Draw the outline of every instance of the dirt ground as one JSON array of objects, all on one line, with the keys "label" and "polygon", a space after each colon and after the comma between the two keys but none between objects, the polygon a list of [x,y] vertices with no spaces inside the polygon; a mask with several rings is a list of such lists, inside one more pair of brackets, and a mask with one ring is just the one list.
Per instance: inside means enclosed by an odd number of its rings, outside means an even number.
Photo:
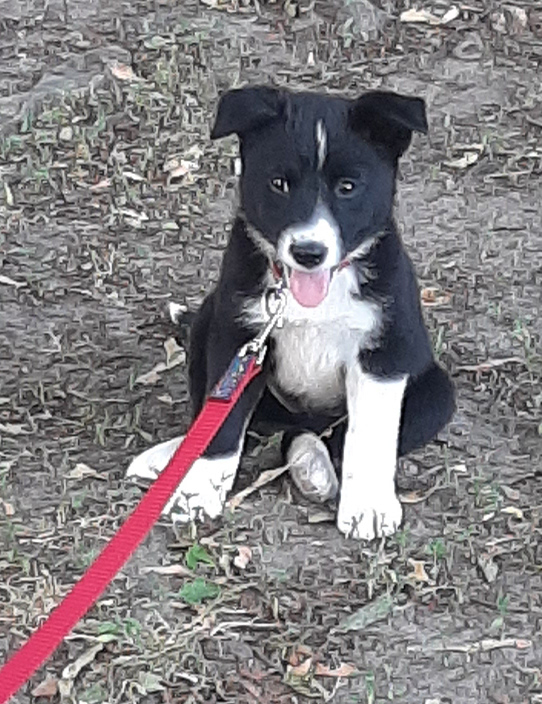
[{"label": "dirt ground", "polygon": [[[33,0],[0,0],[0,652],[2,660],[43,621],[137,503],[142,489],[123,478],[131,456],[184,430],[188,415],[183,351],[172,350],[165,308],[170,299],[195,307],[215,280],[236,198],[232,161],[236,140],[211,143],[208,135],[219,92],[236,84],[255,81],[356,94],[379,85],[426,98],[431,135],[417,138],[402,164],[398,198],[398,221],[420,277],[427,319],[440,360],[452,373],[458,389],[458,414],[437,442],[403,462],[400,481],[406,503],[405,528],[392,539],[369,545],[345,540],[334,527],[332,508],[312,506],[300,498],[286,475],[251,495],[222,521],[190,531],[162,520],[100,601],[14,701],[58,701],[87,703],[304,702],[437,704],[542,703],[542,363],[541,350],[542,218],[540,179],[542,164],[542,3],[471,0],[456,13],[447,3],[418,2],[433,23],[400,21],[400,13],[413,7],[405,0],[382,0],[372,10],[366,2],[231,0]],[[236,489],[251,485],[260,470],[277,466],[276,450],[253,441]]]}]

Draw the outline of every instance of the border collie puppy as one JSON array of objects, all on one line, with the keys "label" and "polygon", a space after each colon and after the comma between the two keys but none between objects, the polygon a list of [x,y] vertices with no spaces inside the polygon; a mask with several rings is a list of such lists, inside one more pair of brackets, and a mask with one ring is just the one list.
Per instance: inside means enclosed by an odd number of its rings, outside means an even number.
[{"label": "border collie puppy", "polygon": [[[248,387],[205,454],[195,463],[166,509],[182,521],[219,516],[237,471],[247,428],[284,431],[284,451],[297,486],[312,499],[325,500],[339,492],[337,526],[347,536],[368,540],[393,533],[402,521],[402,509],[395,490],[396,458],[430,441],[445,426],[454,409],[454,390],[446,372],[436,363],[423,319],[415,275],[394,223],[393,210],[398,159],[409,145],[413,131],[428,132],[424,100],[388,92],[369,92],[354,100],[260,86],[229,91],[220,99],[212,139],[236,134],[240,141],[242,170],[240,182],[241,204],[224,257],[218,284],[205,300],[190,328],[189,378],[194,414],[200,411],[208,393],[224,373],[237,350],[254,337],[268,319],[264,299],[279,270],[287,284],[283,324],[273,330],[263,371]],[[144,452],[132,462],[128,475],[155,477],[178,446],[180,437]],[[320,437],[329,425],[335,429],[330,437]]]}]

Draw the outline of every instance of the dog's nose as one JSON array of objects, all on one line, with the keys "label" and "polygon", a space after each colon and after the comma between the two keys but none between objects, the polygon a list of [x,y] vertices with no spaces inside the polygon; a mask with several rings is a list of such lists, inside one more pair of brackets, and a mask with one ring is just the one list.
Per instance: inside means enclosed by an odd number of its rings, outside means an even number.
[{"label": "dog's nose", "polygon": [[290,247],[290,253],[295,261],[302,266],[309,269],[314,268],[323,262],[327,254],[327,248],[321,243],[313,241],[301,241],[303,242],[293,243]]}]

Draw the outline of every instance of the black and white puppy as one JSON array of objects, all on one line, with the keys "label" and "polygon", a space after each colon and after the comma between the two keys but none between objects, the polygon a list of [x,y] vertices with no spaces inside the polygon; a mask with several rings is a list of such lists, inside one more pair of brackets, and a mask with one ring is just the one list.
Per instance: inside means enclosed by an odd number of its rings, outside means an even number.
[{"label": "black and white puppy", "polygon": [[[428,132],[424,100],[386,92],[369,92],[356,100],[260,87],[232,90],[221,97],[212,139],[238,134],[241,153],[241,204],[224,256],[218,285],[205,300],[192,325],[189,355],[190,390],[195,414],[199,412],[210,390],[224,373],[236,351],[256,334],[267,321],[263,299],[278,269],[288,282],[287,300],[282,327],[274,329],[264,369],[245,392],[204,457],[198,460],[168,506],[182,520],[219,516],[238,469],[247,426],[286,430],[284,451],[295,466],[296,484],[320,501],[333,495],[337,484],[334,465],[341,474],[337,524],[342,533],[362,540],[393,532],[402,521],[402,510],[395,488],[397,457],[430,441],[448,421],[454,409],[453,388],[448,376],[435,361],[422,316],[415,274],[394,224],[393,209],[398,159],[409,146],[413,131]],[[181,439],[177,438],[146,452],[133,461],[128,474],[152,477],[163,468]],[[318,437],[331,424],[335,434],[325,442]]]}]

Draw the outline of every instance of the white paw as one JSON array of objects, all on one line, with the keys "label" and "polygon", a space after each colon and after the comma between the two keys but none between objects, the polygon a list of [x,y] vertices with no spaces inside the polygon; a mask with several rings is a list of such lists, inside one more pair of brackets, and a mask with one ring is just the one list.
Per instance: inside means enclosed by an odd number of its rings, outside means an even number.
[{"label": "white paw", "polygon": [[[163,510],[163,515],[170,515],[173,521],[185,522],[215,518],[221,515],[227,494],[233,485],[239,462],[239,452],[232,455],[198,459],[181,482]],[[183,438],[179,437],[151,448],[134,459],[127,472],[128,477],[140,477],[153,480],[164,469]]]},{"label": "white paw", "polygon": [[369,541],[377,537],[392,535],[400,526],[403,516],[403,510],[392,486],[387,492],[365,497],[361,496],[343,495],[340,502],[337,519],[337,526],[341,532],[350,538]]},{"label": "white paw", "polygon": [[287,452],[287,463],[290,467],[290,473],[294,482],[302,494],[311,500],[321,502],[334,498],[338,491],[338,480],[325,443],[313,433],[304,433],[293,440]]}]

